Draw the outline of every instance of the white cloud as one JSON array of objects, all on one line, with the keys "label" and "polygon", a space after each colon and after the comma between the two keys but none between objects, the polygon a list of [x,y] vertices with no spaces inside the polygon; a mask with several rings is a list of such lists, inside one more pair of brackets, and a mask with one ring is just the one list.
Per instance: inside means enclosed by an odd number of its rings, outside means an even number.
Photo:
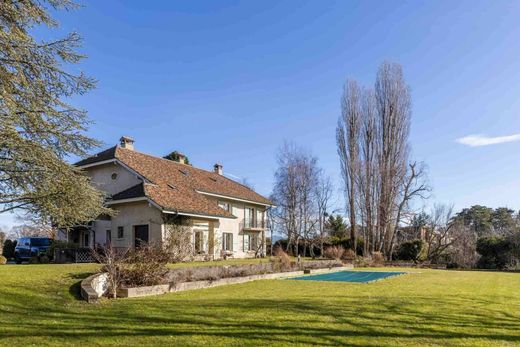
[{"label": "white cloud", "polygon": [[511,135],[501,136],[492,137],[483,135],[471,135],[463,137],[456,139],[458,143],[472,147],[484,146],[497,144],[518,141],[520,141],[520,133]]},{"label": "white cloud", "polygon": [[234,175],[230,173],[225,172],[224,175],[227,176],[231,177],[237,180],[242,180],[242,178],[238,176]]}]

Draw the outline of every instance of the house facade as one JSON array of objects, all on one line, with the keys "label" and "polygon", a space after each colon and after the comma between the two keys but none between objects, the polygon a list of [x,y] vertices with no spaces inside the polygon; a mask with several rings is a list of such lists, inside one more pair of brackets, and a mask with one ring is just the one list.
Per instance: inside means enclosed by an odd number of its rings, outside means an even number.
[{"label": "house facade", "polygon": [[115,216],[102,216],[86,225],[67,231],[60,232],[59,238],[86,247],[111,244],[115,248],[132,248],[138,246],[140,242],[160,242],[164,240],[170,223],[181,220],[190,231],[194,250],[197,258],[214,259],[226,256],[241,258],[265,255],[266,223],[266,212],[272,205],[271,201],[245,186],[225,177],[222,173],[222,166],[216,163],[213,171],[202,170],[185,163],[185,158],[181,154],[178,162],[152,156],[134,150],[134,141],[127,137],[122,137],[118,145],[76,163],[90,178],[92,184],[107,194],[107,205],[116,211]]}]

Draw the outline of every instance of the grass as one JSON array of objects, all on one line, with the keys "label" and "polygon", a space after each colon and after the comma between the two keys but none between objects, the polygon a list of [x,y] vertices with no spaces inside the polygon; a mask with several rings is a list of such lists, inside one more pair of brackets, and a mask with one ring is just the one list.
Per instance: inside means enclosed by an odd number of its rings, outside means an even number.
[{"label": "grass", "polygon": [[436,270],[403,270],[416,272],[367,284],[280,280],[267,280],[194,291],[168,294],[155,297],[115,300],[103,300],[100,304],[90,305],[78,299],[78,281],[97,269],[97,265],[85,264],[81,265],[12,265],[0,266],[0,345],[12,346],[133,345],[225,346],[294,345],[411,346],[441,345],[446,346],[505,346],[520,345],[520,274],[492,272],[464,272]]}]

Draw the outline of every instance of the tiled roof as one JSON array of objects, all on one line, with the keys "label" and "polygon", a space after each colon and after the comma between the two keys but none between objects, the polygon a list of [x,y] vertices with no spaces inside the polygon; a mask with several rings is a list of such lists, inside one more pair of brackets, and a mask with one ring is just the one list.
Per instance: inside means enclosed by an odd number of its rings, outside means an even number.
[{"label": "tiled roof", "polygon": [[74,164],[74,165],[78,166],[81,166],[112,159],[116,158],[115,157],[115,153],[118,147],[119,146],[115,146],[108,149],[98,153],[90,157],[84,159]]},{"label": "tiled roof", "polygon": [[146,196],[162,207],[163,209],[187,213],[225,217],[234,217],[231,213],[219,207],[214,200],[208,198],[203,194],[196,192],[198,191],[265,204],[272,204],[271,201],[243,185],[216,173],[165,159],[156,157],[116,146],[91,157],[80,161],[76,165],[86,165],[111,159],[117,159],[136,172],[146,178],[148,182],[127,189],[113,196],[113,200],[118,199],[126,199],[131,197]]},{"label": "tiled roof", "polygon": [[112,201],[117,200],[121,200],[140,197],[145,197],[145,191],[143,183],[141,183],[127,189],[113,195],[111,198]]}]

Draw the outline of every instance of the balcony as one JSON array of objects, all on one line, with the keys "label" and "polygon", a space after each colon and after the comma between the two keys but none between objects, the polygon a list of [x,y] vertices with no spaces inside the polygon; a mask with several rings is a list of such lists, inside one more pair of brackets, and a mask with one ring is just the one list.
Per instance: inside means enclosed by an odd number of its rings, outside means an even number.
[{"label": "balcony", "polygon": [[261,220],[249,219],[244,219],[240,224],[240,229],[243,230],[256,231],[260,231],[266,229],[266,224],[265,222]]}]

